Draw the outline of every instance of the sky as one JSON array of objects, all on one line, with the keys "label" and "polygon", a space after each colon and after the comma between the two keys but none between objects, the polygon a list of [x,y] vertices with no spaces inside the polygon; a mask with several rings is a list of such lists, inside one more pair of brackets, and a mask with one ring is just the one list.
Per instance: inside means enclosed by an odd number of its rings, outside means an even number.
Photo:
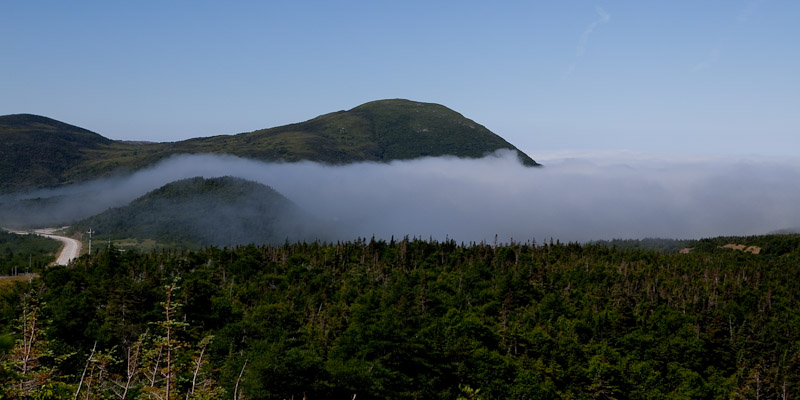
[{"label": "sky", "polygon": [[410,1],[396,2],[362,1],[136,1],[7,1],[0,4],[0,115],[23,113],[43,115],[120,140],[176,141],[193,137],[238,133],[303,121],[328,112],[349,109],[374,99],[401,98],[442,104],[489,128],[533,157],[561,150],[768,156],[800,156],[800,2],[793,0],[625,1]]}]

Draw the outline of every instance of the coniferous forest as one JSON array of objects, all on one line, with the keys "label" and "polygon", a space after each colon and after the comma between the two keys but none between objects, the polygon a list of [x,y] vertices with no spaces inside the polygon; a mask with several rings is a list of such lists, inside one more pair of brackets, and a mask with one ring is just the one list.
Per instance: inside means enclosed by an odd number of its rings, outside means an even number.
[{"label": "coniferous forest", "polygon": [[687,254],[593,244],[533,243],[488,244],[410,239],[384,241],[366,240],[332,244],[310,243],[145,253],[108,248],[80,258],[69,267],[52,267],[40,272],[40,278],[1,287],[0,312],[2,367],[0,371],[0,397],[14,399],[80,398],[85,399],[528,399],[788,399],[800,396],[800,236],[777,235],[737,239],[740,243],[760,246],[759,254],[721,247],[734,238],[703,239]]}]

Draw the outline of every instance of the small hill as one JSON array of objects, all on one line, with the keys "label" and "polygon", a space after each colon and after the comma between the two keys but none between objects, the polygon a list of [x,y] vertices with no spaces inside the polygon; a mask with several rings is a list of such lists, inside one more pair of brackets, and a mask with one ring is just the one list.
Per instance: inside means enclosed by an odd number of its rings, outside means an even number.
[{"label": "small hill", "polygon": [[265,185],[237,178],[229,177],[206,179],[198,177],[173,182],[140,197],[127,206],[111,209],[75,224],[72,229],[77,232],[84,232],[91,228],[97,233],[95,237],[101,240],[114,240],[132,238],[139,240],[150,239],[162,244],[177,245],[193,248],[210,245],[225,246],[254,243],[260,244],[309,239],[306,228],[308,219],[299,208],[275,190]]},{"label": "small hill", "polygon": [[0,116],[0,170],[0,192],[7,192],[23,188],[54,186],[70,182],[75,176],[70,170],[93,158],[85,151],[111,144],[113,141],[90,131],[45,117],[27,114]]},{"label": "small hill", "polygon": [[108,176],[115,173],[126,173],[151,165],[174,154],[228,154],[263,161],[312,161],[338,165],[365,161],[386,162],[432,156],[452,156],[477,159],[502,148],[516,151],[521,163],[527,166],[539,166],[535,161],[508,142],[481,125],[442,105],[396,99],[370,102],[349,110],[325,114],[304,122],[233,135],[224,135],[164,143],[148,143],[110,140],[90,131],[47,118],[25,114],[0,117],[0,194],[46,187],[51,187]]}]

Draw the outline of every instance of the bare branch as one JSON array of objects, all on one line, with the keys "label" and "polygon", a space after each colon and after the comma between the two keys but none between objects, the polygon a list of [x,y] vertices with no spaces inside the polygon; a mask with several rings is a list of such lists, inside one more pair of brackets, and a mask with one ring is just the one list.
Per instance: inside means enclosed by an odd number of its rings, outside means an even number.
[{"label": "bare branch", "polygon": [[236,382],[234,390],[234,395],[233,400],[238,400],[239,396],[238,389],[242,376],[248,361],[248,359],[246,359],[243,365],[239,375]]},{"label": "bare branch", "polygon": [[78,397],[89,366],[93,356],[95,355],[97,341],[95,341],[94,345],[86,362],[79,384],[75,393],[74,400],[77,400]]}]

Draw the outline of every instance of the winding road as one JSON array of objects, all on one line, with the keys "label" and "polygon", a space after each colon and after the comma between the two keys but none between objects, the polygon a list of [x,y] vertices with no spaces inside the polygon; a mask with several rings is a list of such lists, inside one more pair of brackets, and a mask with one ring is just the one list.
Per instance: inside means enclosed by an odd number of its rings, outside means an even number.
[{"label": "winding road", "polygon": [[42,236],[61,241],[63,244],[60,254],[54,264],[57,265],[68,265],[70,261],[79,257],[82,247],[82,243],[75,239],[67,237],[56,235],[53,234],[54,228],[36,230],[33,232]]},{"label": "winding road", "polygon": [[[82,247],[81,242],[75,239],[52,234],[57,230],[62,228],[49,228],[43,229],[34,230],[33,233],[38,235],[57,240],[62,242],[63,246],[54,265],[68,265],[70,261],[79,257]],[[7,230],[9,232],[19,234],[29,234],[30,232],[23,231]]]}]

